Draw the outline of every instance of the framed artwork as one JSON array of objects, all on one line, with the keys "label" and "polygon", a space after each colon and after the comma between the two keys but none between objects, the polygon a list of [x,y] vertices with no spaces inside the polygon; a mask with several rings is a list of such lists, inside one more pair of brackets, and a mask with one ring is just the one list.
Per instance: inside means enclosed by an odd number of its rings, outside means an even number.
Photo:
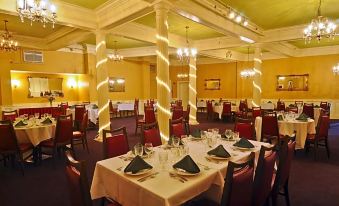
[{"label": "framed artwork", "polygon": [[205,90],[220,90],[220,79],[205,79]]},{"label": "framed artwork", "polygon": [[304,74],[300,75],[277,75],[277,83],[276,90],[279,91],[308,91],[308,82],[309,74]]},{"label": "framed artwork", "polygon": [[109,89],[109,92],[125,92],[125,80],[124,78],[116,77],[109,77],[108,85]]}]

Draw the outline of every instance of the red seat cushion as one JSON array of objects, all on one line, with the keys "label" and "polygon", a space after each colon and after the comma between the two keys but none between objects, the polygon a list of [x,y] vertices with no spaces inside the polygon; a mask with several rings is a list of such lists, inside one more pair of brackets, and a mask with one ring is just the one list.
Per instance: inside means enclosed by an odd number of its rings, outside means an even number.
[{"label": "red seat cushion", "polygon": [[83,138],[81,137],[83,137],[83,133],[79,131],[73,131],[73,139]]},{"label": "red seat cushion", "polygon": [[138,124],[144,124],[145,122],[145,120],[143,119],[138,119]]},{"label": "red seat cushion", "polygon": [[45,147],[53,147],[54,145],[54,139],[52,138],[53,139],[49,139],[41,142],[40,145],[40,146]]},{"label": "red seat cushion", "polygon": [[157,146],[161,145],[162,144],[160,134],[158,129],[156,128],[151,128],[153,129],[144,130],[144,139],[145,143],[152,143],[152,145],[156,147]]},{"label": "red seat cushion", "polygon": [[21,143],[23,144],[19,144],[19,148],[21,152],[24,152],[29,150],[33,148],[32,144],[28,143]]}]

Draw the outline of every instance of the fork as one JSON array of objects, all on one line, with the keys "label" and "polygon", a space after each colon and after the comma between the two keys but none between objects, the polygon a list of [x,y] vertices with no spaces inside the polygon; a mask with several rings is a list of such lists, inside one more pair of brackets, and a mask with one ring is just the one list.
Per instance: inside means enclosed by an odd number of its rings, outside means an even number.
[{"label": "fork", "polygon": [[208,166],[200,163],[197,164],[201,166],[205,169],[203,170],[208,170],[212,169]]},{"label": "fork", "polygon": [[170,172],[169,174],[170,176],[171,177],[178,180],[183,183],[185,183],[185,181],[182,177]]}]

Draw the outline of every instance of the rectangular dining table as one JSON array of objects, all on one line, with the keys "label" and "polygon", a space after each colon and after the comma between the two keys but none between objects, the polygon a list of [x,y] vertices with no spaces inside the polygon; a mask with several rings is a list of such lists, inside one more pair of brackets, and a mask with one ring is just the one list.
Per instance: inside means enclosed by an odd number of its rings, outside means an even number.
[{"label": "rectangular dining table", "polygon": [[[159,173],[143,182],[137,181],[146,175],[136,176],[128,175],[123,172],[123,168],[130,162],[125,159],[128,155],[124,155],[124,158],[116,157],[100,161],[96,163],[91,189],[91,195],[92,199],[107,197],[115,200],[125,206],[143,206],[147,205],[168,206],[180,205],[193,198],[201,194],[205,194],[208,198],[216,201],[220,200],[223,191],[224,179],[227,169],[228,161],[243,161],[247,159],[250,152],[254,151],[258,155],[261,145],[269,146],[270,144],[252,141],[256,148],[247,151],[243,151],[236,149],[232,146],[235,142],[218,139],[216,145],[222,144],[225,148],[232,156],[229,160],[212,160],[206,158],[207,151],[213,149],[207,147],[203,141],[190,140],[186,140],[189,150],[189,154],[198,165],[201,171],[199,174],[185,177],[188,181],[183,183],[174,178],[170,177],[169,172],[173,172],[172,165],[180,159],[173,155],[171,150],[167,150],[169,153],[169,158],[168,167],[164,170],[160,168],[158,161],[158,154],[160,150],[166,150],[163,146],[154,148],[154,154],[150,157],[144,160],[153,166],[152,173]],[[213,189],[213,193],[208,191]]]}]

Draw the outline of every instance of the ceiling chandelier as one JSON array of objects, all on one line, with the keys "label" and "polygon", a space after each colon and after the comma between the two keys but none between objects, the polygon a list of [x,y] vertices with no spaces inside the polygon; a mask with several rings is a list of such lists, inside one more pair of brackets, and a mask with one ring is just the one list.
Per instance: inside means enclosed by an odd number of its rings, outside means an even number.
[{"label": "ceiling chandelier", "polygon": [[[247,68],[249,69],[245,69],[240,72],[240,73],[241,78],[246,78],[253,77],[255,74],[255,70],[254,72],[253,68]],[[247,65],[251,64],[249,62],[249,46],[248,49],[248,54]]]},{"label": "ceiling chandelier", "polygon": [[118,54],[117,49],[117,41],[114,41],[114,49],[113,54],[108,55],[108,58],[113,61],[118,62],[118,61],[122,61],[124,57],[123,56]]},{"label": "ceiling chandelier", "polygon": [[54,28],[54,23],[55,25],[57,16],[56,14],[56,7],[52,4],[48,3],[44,0],[18,0],[17,3],[17,11],[19,14],[21,20],[23,23],[25,18],[29,19],[31,21],[31,25],[35,22],[41,22],[42,24],[45,29],[46,23],[52,23],[52,27]]},{"label": "ceiling chandelier", "polygon": [[177,51],[177,55],[178,59],[182,62],[189,62],[190,57],[196,58],[197,53],[197,49],[195,48],[190,48],[189,46],[188,35],[188,31],[189,27],[187,26],[185,27],[186,31],[186,41],[187,47],[182,48],[178,48]]},{"label": "ceiling chandelier", "polygon": [[336,34],[335,29],[336,31],[336,24],[330,21],[325,17],[321,15],[321,3],[322,1],[320,0],[316,18],[312,20],[310,24],[304,29],[304,35],[305,43],[311,43],[309,42],[313,39],[318,39],[318,43],[322,38],[331,38],[333,39]]},{"label": "ceiling chandelier", "polygon": [[7,20],[4,20],[5,27],[5,31],[2,35],[2,39],[0,43],[0,50],[9,51],[16,51],[18,48],[18,42],[11,39],[12,37],[12,36],[9,32],[7,28]]},{"label": "ceiling chandelier", "polygon": [[333,67],[332,72],[333,70],[334,75],[339,75],[339,62],[337,65]]}]

